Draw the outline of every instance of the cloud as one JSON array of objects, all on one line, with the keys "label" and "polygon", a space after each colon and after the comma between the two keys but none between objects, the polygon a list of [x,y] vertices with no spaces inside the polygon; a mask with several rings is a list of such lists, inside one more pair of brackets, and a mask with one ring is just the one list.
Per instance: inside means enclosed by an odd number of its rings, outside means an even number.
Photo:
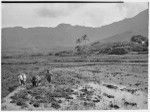
[{"label": "cloud", "polygon": [[67,13],[63,12],[63,13],[57,10],[50,10],[46,8],[42,8],[44,9],[40,9],[38,12],[38,15],[41,17],[53,17],[51,18],[55,17],[53,18],[58,17],[59,17],[67,15]]},{"label": "cloud", "polygon": [[39,26],[54,27],[61,23],[67,23],[73,25],[78,25],[87,26],[98,27],[113,23],[114,22],[119,21],[123,19],[132,17],[136,15],[140,12],[148,8],[148,3],[137,3],[133,2],[135,3],[118,3],[108,4],[100,3],[94,4],[96,3],[89,4],[91,3],[73,4],[60,4],[56,3],[52,4],[2,4],[2,25],[3,27],[12,26],[17,26],[30,27]]},{"label": "cloud", "polygon": [[64,21],[65,23],[69,23],[73,25],[79,25],[86,26],[99,27],[103,25],[112,23],[112,22],[121,20],[125,18],[125,15],[120,13],[119,9],[116,6],[116,4],[84,4],[83,6],[75,10],[73,14],[68,17],[62,18],[61,22]]},{"label": "cloud", "polygon": [[140,12],[146,9],[148,9],[148,3],[146,2],[126,2],[121,4],[117,4],[115,5],[119,8],[120,12],[126,14],[126,18],[130,18],[136,15]]},{"label": "cloud", "polygon": [[71,5],[67,4],[47,4],[49,5],[45,5],[38,9],[37,14],[39,17],[45,17],[54,18],[59,17],[68,16],[72,13],[73,13],[75,9],[81,6],[81,4],[69,4]]}]

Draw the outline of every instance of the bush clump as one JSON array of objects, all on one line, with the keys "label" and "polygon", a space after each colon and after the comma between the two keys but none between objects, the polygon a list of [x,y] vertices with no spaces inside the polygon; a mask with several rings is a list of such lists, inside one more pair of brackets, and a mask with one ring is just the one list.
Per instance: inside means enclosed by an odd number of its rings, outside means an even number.
[{"label": "bush clump", "polygon": [[126,49],[122,48],[114,48],[114,50],[113,48],[109,54],[121,55],[129,53],[128,52]]},{"label": "bush clump", "polygon": [[28,95],[27,91],[23,90],[19,92],[14,94],[14,96],[11,96],[12,101],[9,103],[15,103],[17,105],[22,107],[23,108],[27,107],[26,101],[30,100],[28,99]]},{"label": "bush clump", "polygon": [[18,86],[17,85],[13,85],[15,86],[8,87],[8,91],[11,92],[15,90]]},{"label": "bush clump", "polygon": [[51,104],[51,108],[52,107],[56,109],[59,109],[61,107],[58,103],[54,102]]},{"label": "bush clump", "polygon": [[32,105],[37,108],[38,107],[41,105],[37,102],[36,102]]},{"label": "bush clump", "polygon": [[11,96],[12,101],[13,100],[16,100],[21,99],[28,100],[27,94],[28,95],[27,91],[23,90],[19,92],[14,94],[14,96]]}]

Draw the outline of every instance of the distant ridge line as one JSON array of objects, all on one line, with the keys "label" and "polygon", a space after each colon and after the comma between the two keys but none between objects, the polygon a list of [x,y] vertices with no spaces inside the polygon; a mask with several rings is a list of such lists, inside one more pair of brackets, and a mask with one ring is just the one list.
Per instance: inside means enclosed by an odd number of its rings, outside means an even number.
[{"label": "distant ridge line", "polygon": [[122,1],[1,1],[1,3],[125,3]]}]

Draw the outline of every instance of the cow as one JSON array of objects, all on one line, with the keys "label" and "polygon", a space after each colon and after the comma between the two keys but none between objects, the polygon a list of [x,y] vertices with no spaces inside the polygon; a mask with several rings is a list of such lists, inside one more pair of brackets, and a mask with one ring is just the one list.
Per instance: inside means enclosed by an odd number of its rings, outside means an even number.
[{"label": "cow", "polygon": [[18,77],[19,81],[19,83],[22,87],[23,86],[26,84],[26,80],[27,78],[25,73],[20,73]]},{"label": "cow", "polygon": [[52,78],[52,74],[48,69],[47,72],[45,75],[48,82],[51,83]]},{"label": "cow", "polygon": [[39,84],[41,80],[41,79],[37,74],[36,76],[32,76],[31,81],[33,87],[37,87]]}]

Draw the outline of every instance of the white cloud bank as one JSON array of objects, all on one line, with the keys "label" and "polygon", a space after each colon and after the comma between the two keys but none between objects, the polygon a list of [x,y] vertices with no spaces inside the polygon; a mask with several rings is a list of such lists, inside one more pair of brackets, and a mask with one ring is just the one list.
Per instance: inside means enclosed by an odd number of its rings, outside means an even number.
[{"label": "white cloud bank", "polygon": [[108,3],[106,4],[102,3],[98,3],[74,4],[24,4],[2,4],[2,27],[16,26],[31,27],[39,26],[54,27],[61,23],[68,23],[74,25],[90,26],[94,27],[98,27],[115,22],[126,18],[130,18],[136,15],[140,12],[148,8],[148,3],[144,3],[144,2],[137,3],[133,2],[134,3]]}]

